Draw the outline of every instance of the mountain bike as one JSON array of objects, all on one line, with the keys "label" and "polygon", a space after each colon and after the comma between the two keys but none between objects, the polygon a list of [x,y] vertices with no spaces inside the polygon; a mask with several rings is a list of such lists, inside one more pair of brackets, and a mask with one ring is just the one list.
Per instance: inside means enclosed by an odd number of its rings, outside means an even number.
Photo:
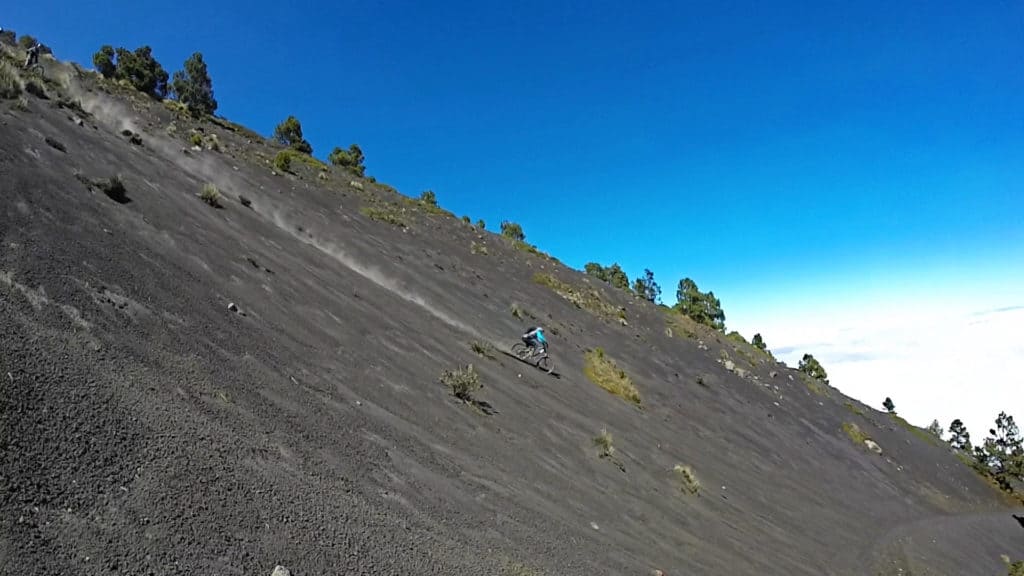
[{"label": "mountain bike", "polygon": [[534,364],[538,368],[550,374],[554,371],[554,365],[550,358],[546,352],[540,352],[540,349],[536,347],[531,347],[522,342],[518,342],[511,347],[511,351],[513,355],[525,362]]}]

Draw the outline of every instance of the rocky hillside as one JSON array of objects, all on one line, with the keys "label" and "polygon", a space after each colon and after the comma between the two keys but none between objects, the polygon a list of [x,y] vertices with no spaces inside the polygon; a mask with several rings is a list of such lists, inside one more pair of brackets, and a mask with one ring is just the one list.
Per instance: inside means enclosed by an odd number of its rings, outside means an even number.
[{"label": "rocky hillside", "polygon": [[[1011,503],[929,436],[776,362],[766,353],[590,278],[531,247],[477,228],[432,205],[405,197],[390,187],[298,154],[286,172],[273,165],[281,148],[225,119],[194,120],[175,102],[159,102],[70,65],[44,58],[46,80],[21,77],[0,105],[0,570],[4,574],[269,574],[279,565],[295,574],[640,575],[754,575],[1005,574],[1000,555],[1024,558],[1024,532],[1011,515]],[[549,328],[556,371],[548,375],[506,353],[525,327],[536,322]],[[470,364],[483,388],[459,399],[445,383]]]}]

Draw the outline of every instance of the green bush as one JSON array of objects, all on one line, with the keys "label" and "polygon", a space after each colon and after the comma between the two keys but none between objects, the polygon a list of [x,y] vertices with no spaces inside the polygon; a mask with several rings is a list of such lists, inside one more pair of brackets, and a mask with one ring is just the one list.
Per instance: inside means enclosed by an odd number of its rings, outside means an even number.
[{"label": "green bush", "polygon": [[203,140],[201,134],[197,132],[193,132],[190,136],[190,141],[192,145],[197,146],[202,146]]},{"label": "green bush", "polygon": [[453,371],[444,371],[440,377],[441,382],[449,387],[455,397],[467,402],[473,402],[473,393],[482,387],[479,377],[472,364],[470,364],[464,368],[459,368]]},{"label": "green bush", "polygon": [[806,374],[812,378],[818,380],[827,385],[829,382],[827,374],[825,370],[819,362],[810,353],[805,353],[798,365],[798,370]]},{"label": "green bush", "polygon": [[0,99],[16,99],[22,94],[22,86],[19,78],[12,66],[4,62],[0,62]]},{"label": "green bush", "polygon": [[115,50],[111,45],[103,45],[93,56],[93,63],[97,71],[105,78],[114,78],[117,71],[115,60],[116,55]]},{"label": "green bush", "polygon": [[659,285],[654,279],[653,272],[649,269],[645,269],[645,275],[635,280],[633,291],[640,297],[650,302],[655,303],[660,299],[661,293],[661,289]]},{"label": "green bush", "polygon": [[516,223],[508,221],[503,221],[500,226],[501,234],[506,237],[510,238],[515,241],[525,242],[525,234],[521,226]]},{"label": "green bush", "polygon": [[468,215],[464,215],[461,219],[463,223],[467,224],[471,224],[471,220],[469,216]]},{"label": "green bush", "polygon": [[405,214],[403,210],[397,206],[392,204],[388,204],[383,206],[365,206],[360,209],[361,213],[373,220],[383,222],[404,228],[409,228],[408,224],[405,218]]},{"label": "green bush", "polygon": [[610,267],[605,267],[595,262],[590,262],[586,264],[584,269],[586,274],[593,277],[610,284],[615,287],[624,290],[629,290],[629,278],[617,263],[613,263]]},{"label": "green bush", "polygon": [[184,70],[175,72],[171,87],[178,100],[186,105],[191,114],[197,117],[211,115],[216,111],[218,104],[215,98],[211,79],[201,52],[195,52],[184,62]]},{"label": "green bush", "polygon": [[[438,206],[436,195],[433,191],[427,190],[422,192],[419,198],[419,201],[425,204],[432,206]],[[463,218],[467,221],[469,220],[468,216]]]},{"label": "green bush", "polygon": [[674,308],[681,313],[694,320],[723,332],[725,328],[725,315],[720,302],[711,291],[704,293],[699,290],[695,282],[689,278],[685,278],[679,282],[677,293],[677,303]]},{"label": "green bush", "polygon": [[220,200],[221,196],[217,187],[210,183],[204,185],[200,194],[200,198],[209,205],[215,208],[221,208]]},{"label": "green bush", "polygon": [[763,351],[767,351],[766,345],[760,333],[758,333],[753,336],[751,343],[754,347],[759,349]]},{"label": "green bush", "polygon": [[471,350],[478,355],[491,359],[496,359],[496,351],[493,345],[488,342],[474,341],[470,345]]},{"label": "green bush", "polygon": [[330,153],[328,159],[331,164],[337,166],[347,169],[359,176],[364,176],[365,172],[364,159],[364,155],[360,147],[356,144],[351,144],[347,151],[337,147]]},{"label": "green bush", "polygon": [[629,376],[616,365],[614,361],[607,357],[600,347],[585,353],[584,364],[584,373],[587,378],[600,387],[610,393],[620,397],[639,406],[642,402],[639,393]]},{"label": "green bush", "polygon": [[486,228],[486,224],[484,220],[483,219],[479,219],[476,224],[476,227],[482,230]]},{"label": "green bush", "polygon": [[276,155],[273,162],[274,168],[281,172],[291,172],[291,155],[288,150],[281,150]]},{"label": "green bush", "polygon": [[94,62],[101,74],[128,82],[135,89],[156,98],[163,98],[167,92],[169,75],[152,55],[152,49],[148,46],[142,46],[133,51],[120,47],[114,49],[109,46],[104,46],[93,56]]},{"label": "green bush", "polygon": [[299,152],[305,154],[312,154],[313,148],[303,137],[303,133],[301,124],[299,120],[293,116],[292,115],[276,126],[274,133],[274,140],[279,143]]},{"label": "green bush", "polygon": [[17,46],[17,40],[16,33],[12,30],[8,30],[4,29],[0,34],[0,44],[11,46]]}]

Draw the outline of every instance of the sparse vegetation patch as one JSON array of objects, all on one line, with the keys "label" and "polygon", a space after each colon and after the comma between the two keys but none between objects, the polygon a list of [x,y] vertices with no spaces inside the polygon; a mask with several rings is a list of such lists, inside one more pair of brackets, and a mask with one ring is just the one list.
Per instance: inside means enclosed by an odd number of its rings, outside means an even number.
[{"label": "sparse vegetation patch", "polygon": [[692,468],[687,465],[677,464],[674,468],[674,472],[679,482],[680,489],[682,492],[698,496],[701,489],[701,485]]},{"label": "sparse vegetation patch", "polygon": [[405,216],[405,210],[396,205],[390,204],[374,206],[363,206],[359,211],[364,215],[375,221],[383,222],[404,228],[408,228],[409,226]]},{"label": "sparse vegetation patch", "polygon": [[859,428],[856,424],[849,422],[844,422],[842,425],[842,429],[853,443],[857,444],[859,446],[864,446],[865,441],[871,438]]},{"label": "sparse vegetation patch", "polygon": [[604,350],[600,348],[585,352],[584,374],[594,383],[608,392],[622,398],[638,406],[642,403],[639,392],[628,375],[617,366],[615,362],[606,356]]},{"label": "sparse vegetation patch", "polygon": [[533,281],[538,284],[547,287],[575,305],[579,308],[586,310],[604,319],[626,319],[624,310],[605,301],[596,289],[589,287],[580,289],[558,279],[550,274],[538,273],[533,276]]},{"label": "sparse vegetation patch", "polygon": [[453,371],[446,370],[442,374],[440,379],[442,383],[449,387],[455,397],[466,402],[474,402],[473,393],[483,387],[478,378],[479,376],[471,363],[464,368],[459,368]]},{"label": "sparse vegetation patch", "polygon": [[209,205],[215,208],[222,208],[220,201],[221,195],[217,187],[210,183],[204,185],[200,194],[200,198]]},{"label": "sparse vegetation patch", "polygon": [[7,99],[16,99],[22,94],[22,85],[18,76],[11,65],[4,62],[0,62],[0,98]]},{"label": "sparse vegetation patch", "polygon": [[613,458],[615,451],[612,435],[606,429],[602,429],[599,435],[593,438],[593,443],[599,450],[599,458]]},{"label": "sparse vegetation patch", "polygon": [[473,341],[470,345],[471,350],[478,355],[491,359],[496,359],[496,351],[493,345],[489,342]]}]

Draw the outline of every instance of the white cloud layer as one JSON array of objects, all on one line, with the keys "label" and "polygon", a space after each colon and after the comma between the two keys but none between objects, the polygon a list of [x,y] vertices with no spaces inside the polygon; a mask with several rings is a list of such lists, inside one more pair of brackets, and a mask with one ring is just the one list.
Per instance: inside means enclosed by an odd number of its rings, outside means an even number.
[{"label": "white cloud layer", "polygon": [[758,321],[767,342],[778,358],[795,367],[804,353],[812,353],[827,370],[831,383],[844,393],[879,409],[886,396],[893,398],[897,412],[916,425],[926,426],[936,418],[945,429],[954,418],[962,419],[975,440],[984,437],[1000,411],[1007,411],[1024,428],[1024,304],[983,309],[937,301],[916,301],[897,304],[861,306],[839,310],[819,310],[796,316],[781,313],[767,315]]}]

